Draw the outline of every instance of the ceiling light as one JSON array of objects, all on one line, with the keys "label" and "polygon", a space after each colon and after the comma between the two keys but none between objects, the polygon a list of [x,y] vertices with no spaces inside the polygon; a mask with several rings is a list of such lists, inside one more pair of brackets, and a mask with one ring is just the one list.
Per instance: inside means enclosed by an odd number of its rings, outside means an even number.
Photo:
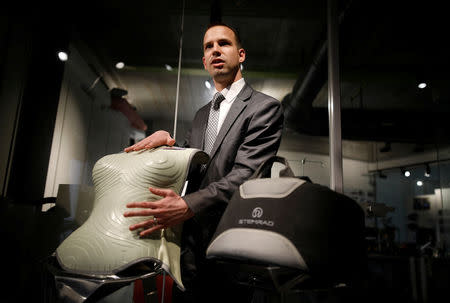
[{"label": "ceiling light", "polygon": [[424,82],[422,82],[418,84],[418,88],[423,89],[428,85]]},{"label": "ceiling light", "polygon": [[67,52],[61,51],[59,51],[58,53],[58,57],[62,62],[63,60],[63,62],[68,60],[68,56]]},{"label": "ceiling light", "polygon": [[165,67],[168,71],[172,71],[173,69],[170,65],[166,64],[165,63]]},{"label": "ceiling light", "polygon": [[116,63],[115,67],[118,69],[123,69],[125,65],[124,62],[119,62],[117,63]]},{"label": "ceiling light", "polygon": [[210,82],[206,80],[205,83],[206,88],[209,89],[211,88],[211,86]]},{"label": "ceiling light", "polygon": [[401,168],[401,170],[402,174],[406,177],[409,177],[411,175],[410,171],[403,168]]},{"label": "ceiling light", "polygon": [[423,186],[423,182],[420,180],[418,180],[416,184],[418,184],[416,185],[420,187]]},{"label": "ceiling light", "polygon": [[426,177],[430,177],[431,174],[431,170],[429,165],[427,162],[426,167],[426,168],[424,176]]}]

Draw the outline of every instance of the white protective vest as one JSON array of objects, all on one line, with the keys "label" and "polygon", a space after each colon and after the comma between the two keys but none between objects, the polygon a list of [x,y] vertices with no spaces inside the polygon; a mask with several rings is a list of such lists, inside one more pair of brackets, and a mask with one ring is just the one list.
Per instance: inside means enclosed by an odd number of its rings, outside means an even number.
[{"label": "white protective vest", "polygon": [[126,204],[130,202],[147,201],[154,201],[162,198],[149,192],[149,187],[172,189],[177,193],[181,194],[191,163],[206,163],[208,158],[206,154],[198,149],[170,147],[161,147],[156,149],[127,153],[119,153],[106,156],[97,161],[92,172],[95,190],[95,199],[91,215],[87,221],[62,242],[56,251],[57,260],[63,269],[69,272],[90,275],[107,275],[116,274],[142,261],[150,260],[160,262],[162,267],[174,280],[180,289],[184,289],[181,279],[180,266],[180,244],[182,225],[158,231],[147,237],[139,237],[139,231],[130,231],[129,226],[144,220],[143,216],[126,218],[122,215],[127,211]]}]

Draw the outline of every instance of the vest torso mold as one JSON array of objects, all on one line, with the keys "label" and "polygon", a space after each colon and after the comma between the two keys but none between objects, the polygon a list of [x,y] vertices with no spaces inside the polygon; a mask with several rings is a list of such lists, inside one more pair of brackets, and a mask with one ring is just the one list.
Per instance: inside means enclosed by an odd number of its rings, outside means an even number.
[{"label": "vest torso mold", "polygon": [[92,175],[95,188],[95,199],[91,215],[84,224],[63,241],[56,251],[57,260],[66,271],[83,274],[96,275],[106,275],[115,274],[141,261],[150,260],[161,262],[162,267],[170,274],[180,288],[183,288],[180,271],[180,251],[181,225],[157,232],[148,237],[140,238],[137,231],[130,231],[128,226],[142,221],[143,217],[124,218],[123,213],[127,211],[126,204],[130,202],[147,201],[155,201],[162,198],[149,192],[149,187],[172,189],[177,193],[181,194],[191,162],[205,162],[205,154],[199,150],[195,149],[167,148],[162,147],[157,149],[108,155],[98,160],[93,169]]}]

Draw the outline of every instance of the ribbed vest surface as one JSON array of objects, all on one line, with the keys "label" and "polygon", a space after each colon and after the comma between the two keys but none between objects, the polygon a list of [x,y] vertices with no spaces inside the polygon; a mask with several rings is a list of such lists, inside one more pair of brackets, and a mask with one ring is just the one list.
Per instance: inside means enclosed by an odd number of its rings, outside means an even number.
[{"label": "ribbed vest surface", "polygon": [[76,273],[101,275],[114,274],[144,260],[154,260],[162,263],[162,267],[170,274],[179,287],[183,288],[180,271],[180,249],[181,225],[176,227],[158,231],[147,237],[139,237],[139,231],[130,231],[128,226],[143,221],[143,217],[124,218],[123,213],[127,211],[126,204],[130,202],[153,201],[162,199],[149,191],[149,187],[172,189],[180,195],[192,162],[204,163],[207,159],[206,154],[197,149],[187,149],[162,147],[157,149],[126,153],[119,153],[106,156],[97,161],[92,173],[95,189],[95,199],[91,215],[84,224],[63,241],[56,251],[57,260],[65,270]]}]

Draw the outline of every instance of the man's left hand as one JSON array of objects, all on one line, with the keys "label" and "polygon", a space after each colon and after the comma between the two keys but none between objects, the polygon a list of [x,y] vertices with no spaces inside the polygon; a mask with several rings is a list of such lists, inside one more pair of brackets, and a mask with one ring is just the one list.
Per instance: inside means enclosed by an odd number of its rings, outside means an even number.
[{"label": "man's left hand", "polygon": [[132,231],[138,229],[145,229],[138,234],[141,236],[145,236],[157,230],[174,226],[194,216],[194,214],[183,199],[172,190],[166,189],[148,188],[153,194],[164,197],[160,200],[152,202],[147,201],[143,202],[133,202],[126,204],[127,208],[141,208],[140,210],[136,210],[125,212],[124,217],[154,216],[155,220],[152,218],[130,226],[129,229]]}]

